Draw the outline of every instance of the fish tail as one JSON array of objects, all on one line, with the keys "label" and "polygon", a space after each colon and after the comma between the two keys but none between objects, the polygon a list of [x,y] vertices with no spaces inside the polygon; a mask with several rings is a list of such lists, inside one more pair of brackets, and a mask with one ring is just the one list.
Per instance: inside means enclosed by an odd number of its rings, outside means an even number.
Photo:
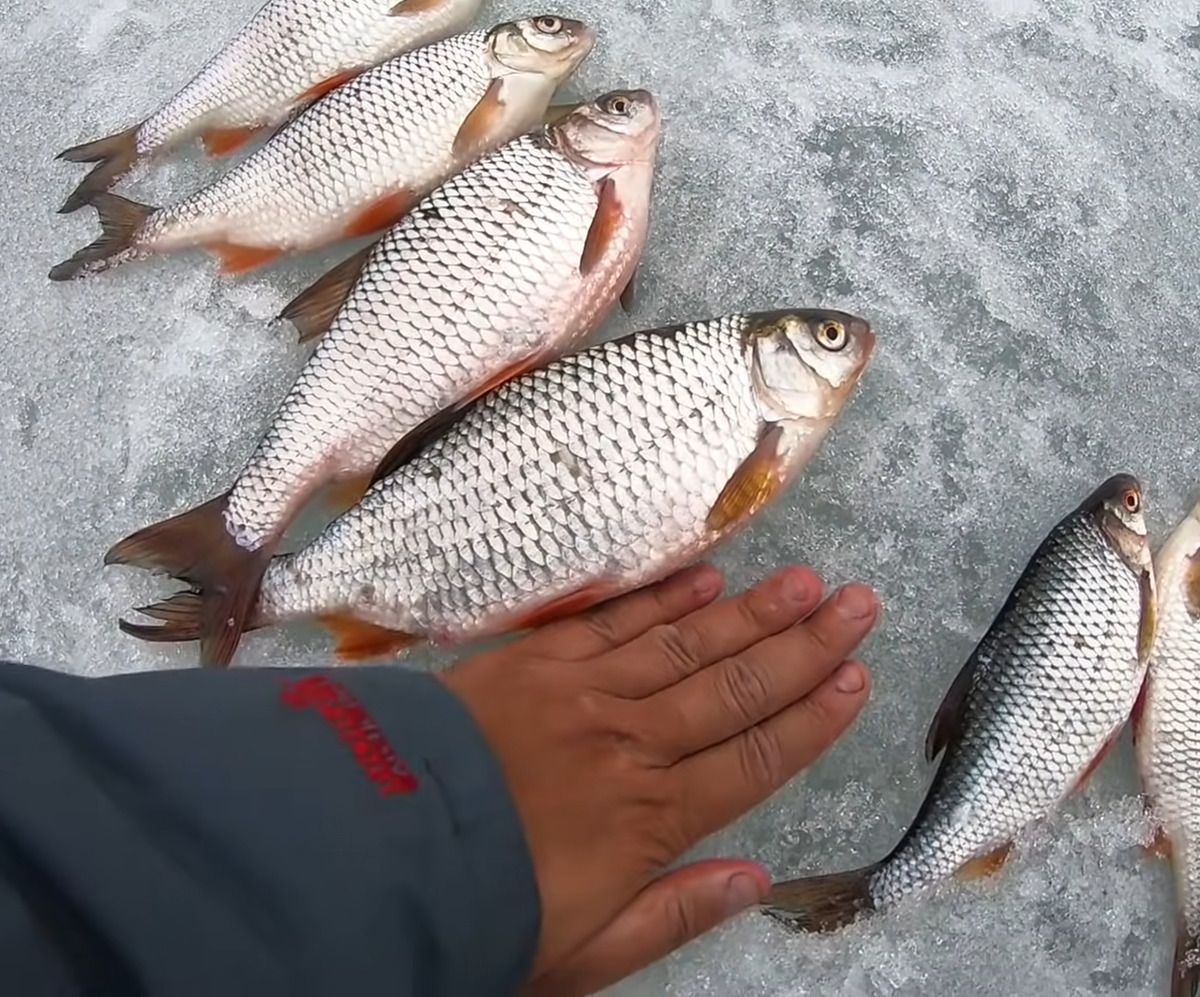
[{"label": "fish tail", "polygon": [[1181,925],[1177,934],[1170,988],[1171,997],[1196,997],[1200,991],[1200,949],[1197,945],[1197,938]]},{"label": "fish tail", "polygon": [[97,164],[74,189],[57,211],[61,214],[67,214],[75,211],[87,204],[98,193],[108,190],[130,171],[138,159],[137,144],[137,134],[140,128],[140,124],[103,138],[71,147],[58,154],[55,159],[78,163],[93,163]]},{"label": "fish tail", "polygon": [[871,912],[876,908],[870,890],[870,879],[883,863],[874,864],[847,872],[795,879],[775,883],[760,905],[760,911],[794,930],[819,933],[835,931],[850,924],[862,913]]},{"label": "fish tail", "polygon": [[102,233],[97,240],[75,253],[72,257],[50,269],[49,278],[53,281],[64,281],[74,279],[100,262],[114,259],[130,251],[147,218],[158,208],[138,203],[106,191],[94,195],[90,201],[97,210]]},{"label": "fish tail", "polygon": [[181,593],[142,611],[164,622],[160,628],[121,621],[121,630],[143,640],[160,641],[199,640],[201,665],[224,668],[230,664],[243,633],[260,625],[252,617],[262,579],[277,546],[277,539],[271,538],[256,548],[243,547],[227,530],[224,517],[228,502],[227,492],[191,510],[139,530],[114,545],[105,555],[104,564],[126,564],[163,572],[192,585],[194,591]]}]

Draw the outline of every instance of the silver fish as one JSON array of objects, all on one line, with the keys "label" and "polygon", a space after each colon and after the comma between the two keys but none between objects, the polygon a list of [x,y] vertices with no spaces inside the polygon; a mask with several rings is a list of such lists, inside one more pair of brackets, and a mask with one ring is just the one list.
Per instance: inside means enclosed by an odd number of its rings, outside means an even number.
[{"label": "silver fish", "polygon": [[487,152],[540,124],[557,89],[578,67],[594,46],[595,31],[578,21],[542,16],[460,34],[401,55],[363,73],[324,97],[218,180],[170,206],[155,209],[104,191],[92,197],[103,230],[100,238],[51,270],[50,280],[69,280],[137,259],[199,246],[218,256],[227,275],[255,269],[282,257],[375,232],[399,220],[431,190]]},{"label": "silver fish", "polygon": [[260,131],[280,125],[295,112],[366,69],[399,54],[466,29],[481,9],[480,0],[269,0],[222,50],[210,59],[187,85],[140,123],[115,134],[64,150],[56,158],[72,162],[98,163],[65,201],[60,214],[78,210],[95,194],[108,189],[140,163],[162,155],[199,136],[211,156],[225,156],[242,147]]},{"label": "silver fish", "polygon": [[967,879],[994,874],[1005,864],[1016,835],[1030,823],[1049,814],[1064,798],[1080,789],[1116,740],[1127,719],[1141,685],[1154,632],[1154,578],[1138,480],[1122,473],[1108,479],[1054,527],[1033,555],[993,623],[952,684],[927,733],[924,755],[929,762],[945,752],[921,809],[898,846],[881,861],[855,871],[777,883],[763,902],[763,912],[800,930],[833,930],[854,920],[860,912],[880,909],[952,875]]},{"label": "silver fish", "polygon": [[1200,988],[1200,828],[1200,558],[1200,505],[1189,511],[1154,557],[1158,588],[1158,630],[1141,699],[1133,712],[1133,738],[1138,766],[1148,807],[1158,826],[1156,839],[1148,851],[1169,861],[1173,877],[1177,910],[1177,937],[1171,984],[1171,997],[1192,997]]},{"label": "silver fish", "polygon": [[[871,356],[875,336],[864,320],[838,311],[800,309],[739,315],[640,332],[584,349],[511,380],[453,416],[437,416],[398,445],[376,472],[377,481],[362,500],[303,549],[274,559],[266,573],[250,626],[256,628],[315,615],[339,636],[337,655],[354,659],[396,652],[420,640],[457,643],[535,626],[663,577],[730,537],[796,480],[849,400]],[[165,627],[138,626],[139,635],[174,640],[195,637],[203,587],[142,611],[167,623]]]},{"label": "silver fish", "polygon": [[[317,489],[340,481],[339,491],[360,499],[375,468],[397,441],[442,410],[463,404],[496,384],[577,344],[601,323],[633,276],[645,243],[660,120],[657,104],[646,91],[617,91],[576,109],[555,125],[517,139],[450,180],[367,252],[356,281],[343,264],[289,310],[305,317],[305,300],[321,311],[331,288],[345,301],[274,418],[271,426],[228,493],[195,509],[139,531],[112,548],[105,561],[197,574],[217,597],[212,620],[244,619],[263,573],[287,526]],[[236,646],[238,633],[226,626],[201,648],[204,663],[224,664]]]}]

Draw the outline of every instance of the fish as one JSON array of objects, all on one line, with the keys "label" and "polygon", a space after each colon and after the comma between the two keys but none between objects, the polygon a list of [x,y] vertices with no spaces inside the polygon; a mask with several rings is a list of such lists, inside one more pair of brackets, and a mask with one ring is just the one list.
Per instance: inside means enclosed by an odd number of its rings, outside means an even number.
[{"label": "fish", "polygon": [[261,576],[289,524],[318,490],[325,489],[335,505],[352,505],[369,487],[374,470],[396,442],[440,412],[460,407],[502,381],[578,345],[602,322],[632,281],[645,244],[662,114],[649,91],[613,91],[575,109],[553,125],[519,137],[452,178],[370,248],[364,259],[338,265],[284,310],[317,345],[238,477],[224,494],[161,523],[145,527],[112,546],[104,561],[196,576],[206,585],[206,634],[201,646],[201,663],[218,667],[230,661]]},{"label": "fish", "polygon": [[[315,618],[336,635],[335,657],[343,662],[396,655],[424,641],[444,647],[536,627],[667,576],[738,533],[794,483],[848,403],[872,355],[876,338],[867,320],[838,310],[801,308],[739,314],[644,330],[581,348],[500,385],[454,413],[439,413],[398,443],[376,468],[375,482],[361,500],[297,551],[276,554],[265,572],[247,630]],[[205,589],[194,586],[140,611],[163,625],[122,622],[122,630],[147,640],[193,640],[199,632]]]},{"label": "fish", "polygon": [[758,910],[792,930],[832,932],[952,877],[970,882],[1002,871],[1018,834],[1082,788],[1119,737],[1140,690],[1156,628],[1155,579],[1143,509],[1143,488],[1136,477],[1122,473],[1109,477],[1051,529],[1030,558],[995,619],[949,687],[926,734],[925,760],[942,758],[918,814],[897,846],[883,859],[857,870],[775,882]]},{"label": "fish", "polygon": [[538,126],[550,110],[551,97],[593,49],[596,32],[580,21],[542,15],[459,34],[403,54],[365,72],[326,95],[215,182],[166,207],[146,206],[107,191],[90,198],[101,222],[101,237],[49,271],[52,282],[76,279],[134,260],[199,247],[217,257],[224,275],[247,273],[287,256],[371,234],[396,222],[430,191],[487,152]]},{"label": "fish", "polygon": [[58,210],[61,216],[80,209],[95,195],[115,185],[141,163],[155,161],[198,137],[211,157],[229,156],[367,69],[403,53],[468,29],[482,7],[482,0],[271,0],[179,91],[138,124],[60,152],[55,159],[75,163],[96,163]]},{"label": "fish", "polygon": [[111,188],[141,163],[155,160],[199,137],[210,157],[228,156],[363,71],[400,54],[467,29],[482,8],[480,0],[269,0],[225,47],[215,54],[182,89],[139,123],[108,136],[68,148],[55,157],[61,161],[96,164],[58,210],[65,215],[82,207],[97,193]]},{"label": "fish", "polygon": [[1186,514],[1154,556],[1158,593],[1158,629],[1142,693],[1131,715],[1135,757],[1149,816],[1155,825],[1155,839],[1146,850],[1153,856],[1166,859],[1172,872],[1177,928],[1170,992],[1173,997],[1193,997],[1200,988],[1200,855],[1195,846],[1200,837],[1200,726],[1196,721],[1200,707],[1200,504]]}]

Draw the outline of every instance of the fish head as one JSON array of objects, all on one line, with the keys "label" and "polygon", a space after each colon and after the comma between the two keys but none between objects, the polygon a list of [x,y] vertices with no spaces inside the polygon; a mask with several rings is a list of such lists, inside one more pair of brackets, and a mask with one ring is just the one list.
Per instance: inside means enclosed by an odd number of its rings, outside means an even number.
[{"label": "fish head", "polygon": [[862,376],[874,349],[875,336],[867,320],[844,312],[821,309],[795,309],[754,314],[744,334],[744,341],[749,354],[752,384],[765,420],[775,422],[828,423],[837,416]]},{"label": "fish head", "polygon": [[647,90],[615,90],[604,94],[594,100],[573,105],[573,110],[549,129],[551,141],[592,179],[601,179],[617,168],[633,164],[653,165],[661,134],[661,113],[654,96]]},{"label": "fish head", "polygon": [[545,77],[554,82],[562,82],[571,76],[591,51],[596,41],[596,31],[581,21],[549,15],[543,15],[503,23],[492,29],[489,39],[490,52],[495,63],[497,75],[530,74]]},{"label": "fish head", "polygon": [[1143,491],[1138,479],[1128,474],[1117,474],[1105,481],[1083,502],[1082,511],[1092,516],[1109,545],[1140,581],[1141,619],[1138,652],[1139,661],[1145,662],[1151,652],[1157,629],[1157,589],[1149,533],[1143,514]]}]

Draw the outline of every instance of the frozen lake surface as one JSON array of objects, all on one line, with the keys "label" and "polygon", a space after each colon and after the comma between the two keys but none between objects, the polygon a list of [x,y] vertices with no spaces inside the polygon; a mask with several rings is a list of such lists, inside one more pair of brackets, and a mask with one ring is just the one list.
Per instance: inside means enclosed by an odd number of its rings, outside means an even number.
[{"label": "frozen lake surface", "polygon": [[[919,756],[925,729],[943,692],[1045,531],[1099,481],[1118,470],[1141,476],[1157,541],[1200,494],[1200,381],[1195,323],[1200,313],[1200,9],[1193,0],[991,0],[594,0],[580,6],[557,0],[543,11],[588,18],[603,34],[571,92],[646,86],[660,98],[666,121],[647,257],[635,315],[615,318],[609,333],[742,309],[824,304],[867,315],[880,337],[871,371],[800,486],[717,559],[740,588],[783,562],[810,562],[832,582],[863,579],[881,591],[885,617],[864,653],[874,671],[875,695],[856,727],[822,762],[701,852],[755,856],[780,875],[829,871],[879,858],[913,817],[929,775]],[[192,665],[195,651],[142,645],[116,631],[115,616],[165,589],[144,572],[100,568],[104,549],[129,531],[211,497],[235,474],[302,361],[290,330],[267,322],[298,289],[346,253],[342,246],[230,282],[199,252],[138,264],[74,285],[51,285],[45,272],[95,236],[95,213],[54,214],[84,168],[51,161],[60,149],[131,125],[187,79],[253,12],[259,0],[212,5],[143,0],[10,0],[0,58],[8,85],[0,102],[5,154],[0,449],[2,655],[87,674]],[[1140,822],[1127,743],[1061,817],[1029,833],[999,880],[946,887],[830,938],[793,937],[761,916],[744,917],[609,993],[682,997],[986,997],[1162,996],[1174,937],[1165,869],[1139,860]],[[327,664],[329,640],[314,626],[248,636],[241,663]],[[193,151],[118,189],[152,204],[183,195],[219,171]],[[543,10],[507,2],[486,4],[481,23]]]}]

